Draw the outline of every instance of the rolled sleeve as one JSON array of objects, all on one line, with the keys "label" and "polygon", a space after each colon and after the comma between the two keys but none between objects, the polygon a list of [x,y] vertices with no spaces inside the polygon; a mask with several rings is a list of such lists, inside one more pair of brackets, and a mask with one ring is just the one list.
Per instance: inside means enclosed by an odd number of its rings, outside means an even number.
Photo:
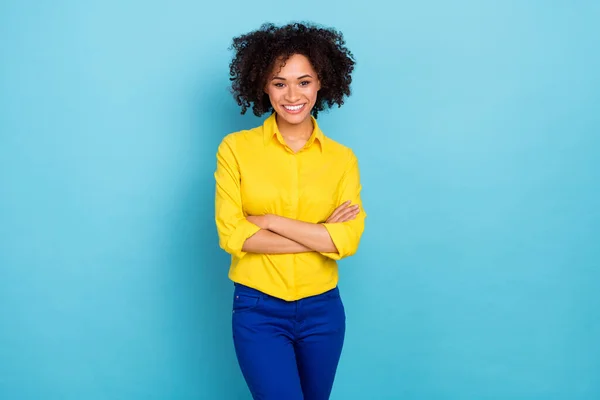
[{"label": "rolled sleeve", "polygon": [[217,152],[217,167],[214,175],[216,183],[215,198],[215,218],[219,239],[219,244],[221,248],[234,257],[241,258],[247,254],[242,249],[246,240],[261,229],[247,220],[243,212],[241,199],[240,178],[239,166],[233,148],[231,137],[226,137],[221,143]]},{"label": "rolled sleeve", "polygon": [[334,253],[320,252],[325,256],[337,260],[353,255],[357,252],[364,229],[366,215],[361,198],[361,193],[362,187],[360,181],[360,176],[357,158],[350,150],[350,158],[349,165],[340,183],[339,187],[338,204],[341,204],[350,199],[352,205],[359,205],[359,212],[354,220],[341,223],[324,223],[322,224],[327,230],[338,252]]}]

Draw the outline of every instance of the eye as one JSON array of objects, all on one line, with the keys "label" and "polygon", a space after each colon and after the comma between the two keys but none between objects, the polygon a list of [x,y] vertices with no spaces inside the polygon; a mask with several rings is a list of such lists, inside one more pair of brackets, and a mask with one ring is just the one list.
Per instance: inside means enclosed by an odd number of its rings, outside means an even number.
[{"label": "eye", "polygon": [[285,85],[282,83],[275,83],[274,86],[278,88],[281,88]]},{"label": "eye", "polygon": [[310,81],[303,81],[299,84],[302,86],[308,86],[310,83]]}]

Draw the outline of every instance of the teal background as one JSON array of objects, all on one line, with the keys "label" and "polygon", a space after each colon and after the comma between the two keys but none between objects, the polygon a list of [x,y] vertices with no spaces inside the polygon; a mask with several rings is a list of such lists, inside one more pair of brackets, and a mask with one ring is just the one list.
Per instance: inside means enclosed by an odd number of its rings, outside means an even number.
[{"label": "teal background", "polygon": [[318,117],[324,133],[353,148],[359,158],[368,220],[359,254],[341,263],[341,287],[348,316],[347,339],[332,399],[587,399],[600,399],[600,72],[600,3],[592,1],[374,1],[360,2],[307,0],[300,3],[167,1],[4,1],[0,2],[0,399],[43,399],[250,399],[235,360],[230,330],[232,284],[227,280],[228,256],[219,249],[213,217],[215,151],[220,140],[229,132],[258,125],[262,119],[241,115],[227,90],[230,39],[267,21],[312,20],[341,29],[358,61],[352,95],[345,106]]}]

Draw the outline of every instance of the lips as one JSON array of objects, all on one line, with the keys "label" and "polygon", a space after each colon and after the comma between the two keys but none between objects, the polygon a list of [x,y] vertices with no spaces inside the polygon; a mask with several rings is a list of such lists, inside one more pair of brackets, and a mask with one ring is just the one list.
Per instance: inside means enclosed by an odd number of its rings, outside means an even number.
[{"label": "lips", "polygon": [[284,105],[283,107],[288,113],[295,114],[301,112],[306,105],[306,103],[302,104],[296,105]]}]

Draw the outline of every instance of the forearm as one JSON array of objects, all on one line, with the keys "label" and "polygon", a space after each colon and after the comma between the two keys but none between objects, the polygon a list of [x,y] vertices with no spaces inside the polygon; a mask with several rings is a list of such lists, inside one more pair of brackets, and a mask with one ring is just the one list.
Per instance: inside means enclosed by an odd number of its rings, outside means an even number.
[{"label": "forearm", "polygon": [[242,250],[249,253],[272,254],[293,254],[314,251],[309,248],[293,240],[268,230],[262,229],[245,241]]},{"label": "forearm", "polygon": [[269,221],[269,230],[285,238],[289,239],[317,252],[323,252],[336,253],[337,249],[328,231],[323,225],[305,222],[276,215],[271,215]]}]

